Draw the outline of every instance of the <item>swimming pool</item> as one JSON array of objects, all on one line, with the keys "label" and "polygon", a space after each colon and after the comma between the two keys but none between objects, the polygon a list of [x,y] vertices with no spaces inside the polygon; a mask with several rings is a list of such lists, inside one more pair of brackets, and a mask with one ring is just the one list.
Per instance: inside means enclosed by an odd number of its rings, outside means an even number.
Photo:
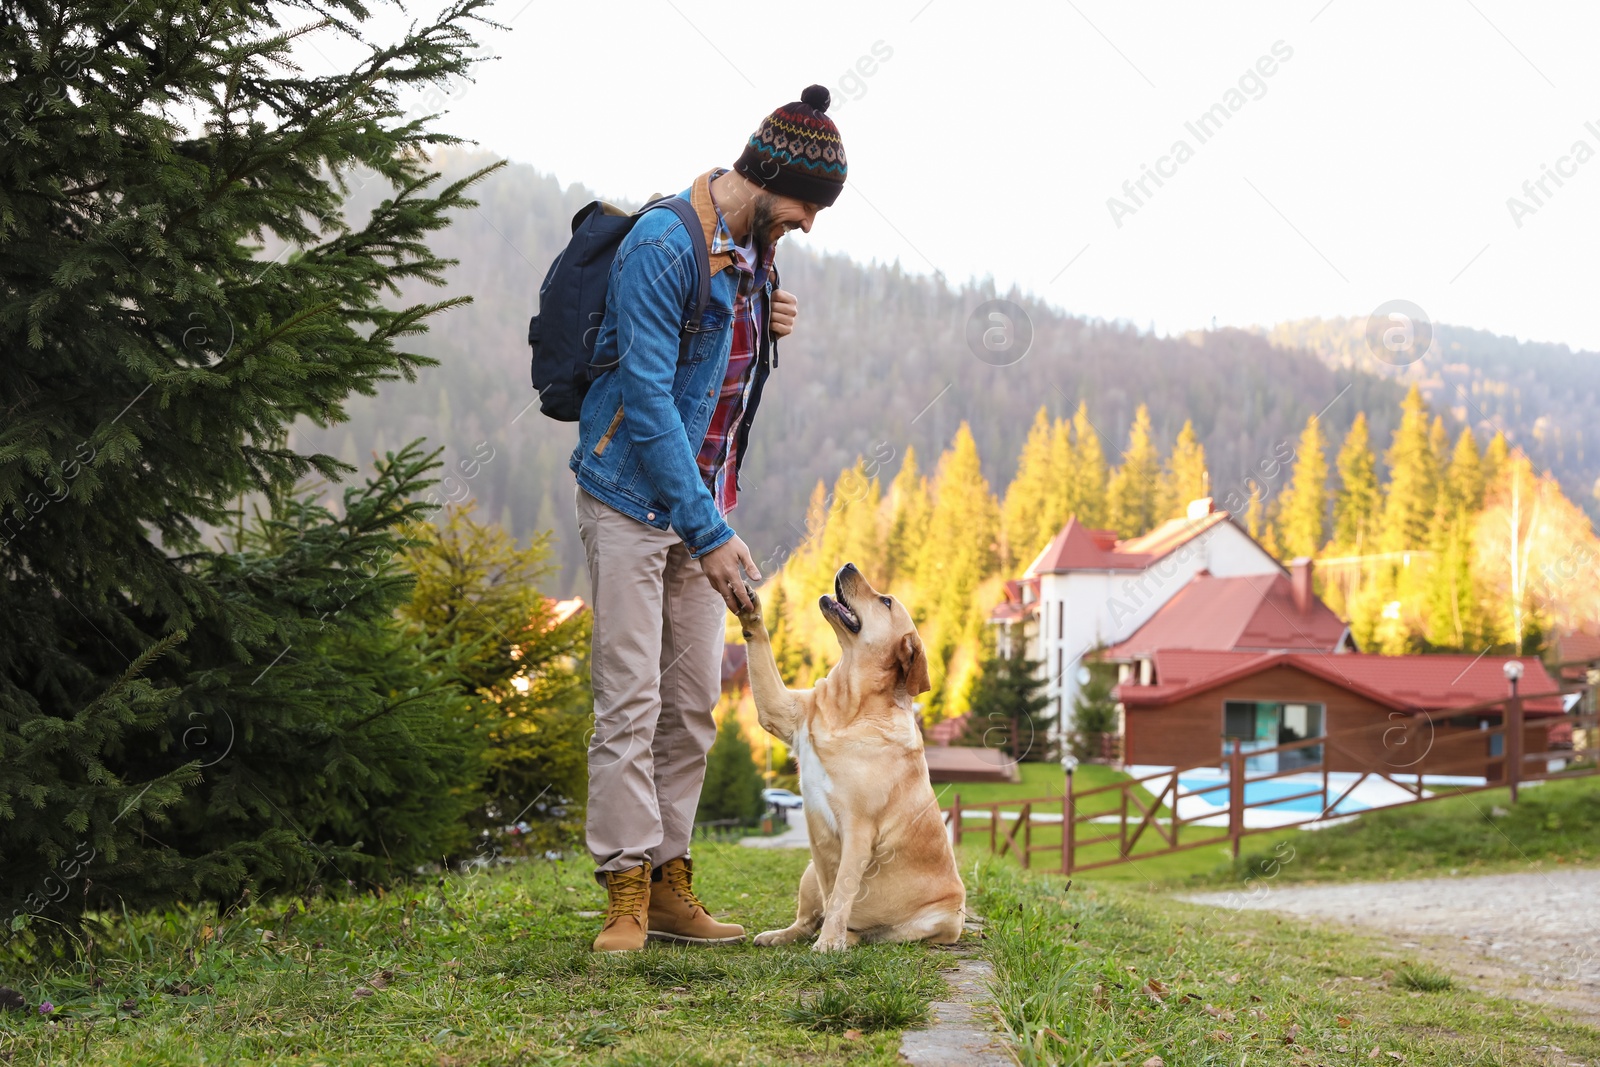
[{"label": "swimming pool", "polygon": [[[1245,782],[1245,800],[1247,805],[1260,805],[1252,810],[1317,813],[1323,813],[1324,805],[1336,799],[1349,786],[1331,781],[1326,801],[1321,793],[1321,781],[1319,777],[1308,779],[1276,779]],[[1227,810],[1229,803],[1229,785],[1226,779],[1203,777],[1179,777],[1182,800],[1193,800],[1221,810]],[[1330,815],[1342,815],[1367,810],[1369,805],[1347,796]],[[1316,790],[1315,795],[1274,802],[1275,798],[1292,797]]]}]

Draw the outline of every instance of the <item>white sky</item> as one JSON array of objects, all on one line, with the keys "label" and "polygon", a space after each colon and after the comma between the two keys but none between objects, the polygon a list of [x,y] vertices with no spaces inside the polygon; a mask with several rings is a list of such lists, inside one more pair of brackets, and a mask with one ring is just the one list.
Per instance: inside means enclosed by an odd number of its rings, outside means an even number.
[{"label": "white sky", "polygon": [[[845,194],[798,243],[943,274],[953,283],[991,273],[1003,290],[1013,282],[1074,313],[1128,321],[1166,333],[1207,325],[1250,325],[1311,316],[1364,316],[1385,300],[1410,299],[1439,321],[1600,350],[1600,317],[1591,313],[1600,263],[1589,243],[1600,230],[1600,69],[1590,53],[1600,34],[1600,5],[1499,0],[1303,0],[1217,4],[1072,0],[1039,4],[950,0],[740,5],[681,0],[594,3],[500,0],[483,42],[499,59],[478,66],[475,84],[460,85],[436,126],[617,199],[678,190],[709,166],[730,164],[761,117],[814,81],[830,85],[851,169]],[[1186,129],[1281,40],[1293,53],[1205,144]],[[1117,227],[1105,203],[1183,138],[1194,156]],[[1581,140],[1597,155],[1572,170],[1517,227],[1506,201],[1521,192]],[[359,54],[330,33],[296,49],[312,74]],[[853,86],[842,80],[876,46],[893,54]],[[387,41],[403,23],[387,13],[370,32]],[[413,0],[414,15],[433,14],[439,0]]]}]

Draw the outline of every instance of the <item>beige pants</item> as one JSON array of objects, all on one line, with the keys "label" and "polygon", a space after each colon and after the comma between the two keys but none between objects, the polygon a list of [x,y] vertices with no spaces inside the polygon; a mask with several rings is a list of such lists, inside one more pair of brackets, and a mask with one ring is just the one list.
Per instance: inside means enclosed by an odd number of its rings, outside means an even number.
[{"label": "beige pants", "polygon": [[717,734],[713,711],[719,696],[726,607],[681,539],[671,531],[659,531],[619,512],[577,488],[577,516],[591,582],[593,619],[591,668],[596,726],[588,750],[587,844],[599,873],[633,868],[648,859],[653,866],[687,855],[709,750]]}]

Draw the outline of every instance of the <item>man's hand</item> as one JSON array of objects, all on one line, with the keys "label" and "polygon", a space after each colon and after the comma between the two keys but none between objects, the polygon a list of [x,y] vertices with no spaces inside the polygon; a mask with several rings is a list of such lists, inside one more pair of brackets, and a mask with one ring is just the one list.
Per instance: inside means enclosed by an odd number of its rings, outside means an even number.
[{"label": "man's hand", "polygon": [[775,339],[789,336],[792,332],[798,311],[798,303],[795,295],[787,291],[779,289],[772,293],[771,331]]},{"label": "man's hand", "polygon": [[740,572],[741,564],[751,580],[760,581],[762,577],[745,543],[736,535],[728,541],[700,557],[703,573],[731,611],[737,614],[750,609],[754,606],[747,592],[744,578]]}]

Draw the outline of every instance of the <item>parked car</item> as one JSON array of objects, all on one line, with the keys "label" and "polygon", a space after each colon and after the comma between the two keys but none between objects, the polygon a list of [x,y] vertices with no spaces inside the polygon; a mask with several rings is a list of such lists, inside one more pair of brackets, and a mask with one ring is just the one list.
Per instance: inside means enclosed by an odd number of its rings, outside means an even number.
[{"label": "parked car", "polygon": [[803,798],[789,790],[778,788],[767,788],[762,791],[763,800],[770,805],[785,809],[797,809],[803,807]]}]

